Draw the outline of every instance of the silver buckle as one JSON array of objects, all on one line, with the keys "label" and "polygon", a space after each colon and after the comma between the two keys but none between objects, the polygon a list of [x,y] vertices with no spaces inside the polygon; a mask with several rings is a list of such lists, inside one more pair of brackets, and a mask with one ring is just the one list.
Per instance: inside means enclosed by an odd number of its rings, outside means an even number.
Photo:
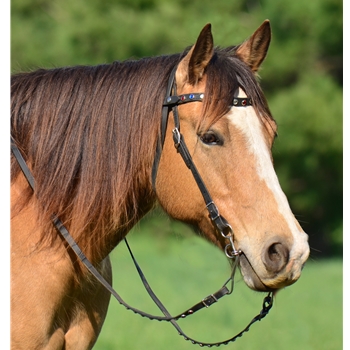
[{"label": "silver buckle", "polygon": [[202,300],[203,305],[207,308],[219,300],[212,294],[207,297],[203,299]]}]

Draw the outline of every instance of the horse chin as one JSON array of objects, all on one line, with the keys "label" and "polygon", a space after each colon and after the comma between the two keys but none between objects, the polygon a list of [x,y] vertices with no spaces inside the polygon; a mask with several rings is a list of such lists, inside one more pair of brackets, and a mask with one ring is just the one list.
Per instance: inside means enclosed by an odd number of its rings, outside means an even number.
[{"label": "horse chin", "polygon": [[246,284],[250,289],[261,292],[273,292],[277,291],[277,289],[271,288],[265,285],[254,270],[249,261],[245,255],[246,254],[241,254],[239,258],[239,264],[241,273]]}]

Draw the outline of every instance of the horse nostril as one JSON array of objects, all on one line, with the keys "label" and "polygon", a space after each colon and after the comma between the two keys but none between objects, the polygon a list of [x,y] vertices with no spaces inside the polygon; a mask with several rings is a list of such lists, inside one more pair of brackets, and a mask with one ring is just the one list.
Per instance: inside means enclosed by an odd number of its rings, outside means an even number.
[{"label": "horse nostril", "polygon": [[264,264],[266,268],[267,271],[270,272],[276,273],[283,269],[286,265],[289,259],[289,251],[287,247],[281,243],[277,242],[279,243],[274,243],[269,246],[264,255]]}]

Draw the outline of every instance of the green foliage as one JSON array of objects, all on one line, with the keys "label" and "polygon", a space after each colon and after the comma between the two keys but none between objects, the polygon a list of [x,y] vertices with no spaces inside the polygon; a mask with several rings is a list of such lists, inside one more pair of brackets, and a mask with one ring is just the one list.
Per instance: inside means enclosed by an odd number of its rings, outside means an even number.
[{"label": "green foliage", "polygon": [[247,39],[266,17],[271,21],[273,38],[268,56],[260,73],[262,79],[261,83],[268,99],[273,114],[279,125],[279,138],[276,142],[274,152],[277,173],[293,209],[309,234],[312,248],[324,254],[341,253],[342,237],[342,28],[342,0],[289,1],[281,0],[204,0],[200,1],[174,0],[73,0],[11,0],[11,56],[12,72],[31,70],[40,67],[68,66],[82,64],[99,64],[120,60],[180,52],[187,46],[193,44],[203,26],[208,22],[212,23],[215,43],[221,46],[236,45]]},{"label": "green foliage", "polygon": [[274,95],[270,100],[271,105],[279,126],[279,135],[274,147],[275,168],[283,188],[288,195],[291,206],[304,229],[310,234],[311,247],[327,252],[331,246],[334,253],[342,253],[342,216],[343,212],[342,193],[342,175],[343,171],[342,162],[342,93],[340,88],[329,76],[322,74],[305,73],[301,78],[300,83]]}]

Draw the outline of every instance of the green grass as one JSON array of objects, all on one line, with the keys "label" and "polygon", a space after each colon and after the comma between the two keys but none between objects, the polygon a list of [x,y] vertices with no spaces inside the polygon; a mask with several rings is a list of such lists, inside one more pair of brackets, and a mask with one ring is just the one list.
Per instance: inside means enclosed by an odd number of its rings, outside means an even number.
[{"label": "green grass", "polygon": [[[243,350],[281,350],[342,350],[342,260],[333,259],[316,262],[310,260],[306,265],[299,281],[278,293],[273,307],[265,319],[253,325],[249,332],[224,348]],[[171,235],[165,235],[134,232],[128,240],[135,255],[154,291],[173,315],[180,313],[198,302],[204,297],[218,290],[229,276],[229,266],[226,259],[220,251],[195,235],[182,235],[176,232],[176,227]],[[169,323],[147,320],[122,307],[116,300],[112,298],[106,320],[94,350],[127,349],[194,349],[200,347],[185,341]],[[204,342],[214,342],[230,338],[244,328],[253,317],[259,313],[264,295],[250,290],[246,287],[238,272],[233,295],[224,297],[220,302],[207,309],[203,309],[189,318],[179,321],[180,326],[188,336]],[[113,273],[114,279],[113,286],[126,302],[146,312],[161,315],[145,292],[123,242],[112,254]]]}]

